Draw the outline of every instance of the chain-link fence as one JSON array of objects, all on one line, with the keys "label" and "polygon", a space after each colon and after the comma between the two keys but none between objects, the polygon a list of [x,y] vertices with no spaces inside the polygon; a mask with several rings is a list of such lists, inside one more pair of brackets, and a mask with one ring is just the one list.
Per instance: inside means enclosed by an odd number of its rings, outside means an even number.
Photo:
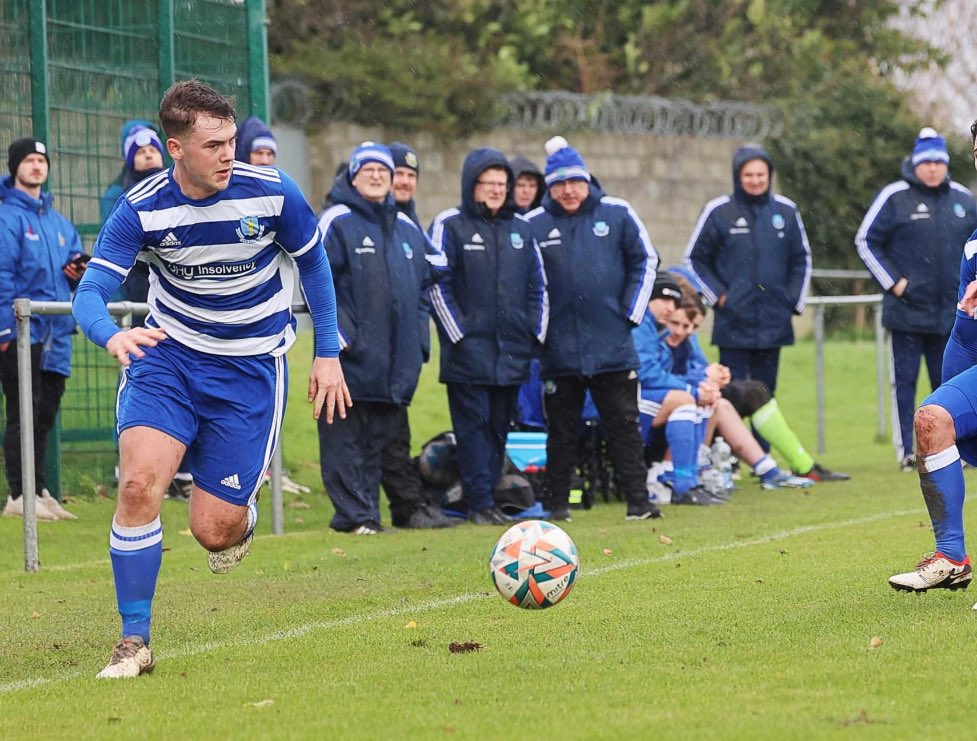
[{"label": "chain-link fence", "polygon": [[[267,57],[265,0],[1,0],[0,5],[0,152],[17,138],[30,135],[47,143],[52,163],[48,187],[55,196],[55,208],[74,222],[89,248],[100,226],[99,199],[122,169],[120,131],[124,122],[137,117],[155,122],[161,93],[176,80],[195,77],[234,97],[239,118],[257,114],[267,120]],[[65,468],[96,484],[109,478],[114,467],[113,431],[116,366],[106,354],[79,336],[74,344],[73,374],[67,385],[60,423],[62,451],[71,464]]]}]

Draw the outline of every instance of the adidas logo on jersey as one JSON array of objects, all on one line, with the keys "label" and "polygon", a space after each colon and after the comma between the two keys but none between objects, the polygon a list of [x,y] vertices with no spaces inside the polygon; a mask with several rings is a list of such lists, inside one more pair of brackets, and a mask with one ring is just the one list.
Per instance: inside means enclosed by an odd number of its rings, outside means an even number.
[{"label": "adidas logo on jersey", "polygon": [[740,217],[735,221],[735,226],[740,227],[744,227],[748,225],[747,221],[744,217]]},{"label": "adidas logo on jersey", "polygon": [[225,486],[238,490],[240,490],[241,486],[238,474],[235,473],[222,479],[220,483]]},{"label": "adidas logo on jersey", "polygon": [[910,220],[914,220],[927,219],[931,218],[929,210],[925,203],[919,203],[916,208],[914,213],[910,216]]},{"label": "adidas logo on jersey", "polygon": [[548,233],[547,237],[551,239],[553,238],[557,238],[561,236],[560,232],[558,228],[554,228]]},{"label": "adidas logo on jersey", "polygon": [[750,231],[747,220],[741,216],[735,220],[734,224],[729,230],[729,234],[733,235],[740,234],[749,234]]},{"label": "adidas logo on jersey", "polygon": [[364,246],[371,247],[375,246],[375,244],[372,239],[368,236],[366,236],[362,241],[362,245]]},{"label": "adidas logo on jersey", "polygon": [[918,212],[928,212],[929,210],[926,204],[924,203],[919,203],[916,208],[917,213]]},{"label": "adidas logo on jersey", "polygon": [[480,244],[484,243],[484,241],[480,234],[476,233],[471,237],[471,242],[473,243]]},{"label": "adidas logo on jersey", "polygon": [[167,248],[173,248],[180,247],[183,245],[172,231],[171,231],[163,237],[160,243],[160,247]]}]

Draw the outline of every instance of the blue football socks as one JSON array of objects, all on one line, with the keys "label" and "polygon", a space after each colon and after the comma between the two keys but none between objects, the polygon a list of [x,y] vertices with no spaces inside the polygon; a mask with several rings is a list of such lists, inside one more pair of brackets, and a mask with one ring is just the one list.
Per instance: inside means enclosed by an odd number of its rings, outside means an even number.
[{"label": "blue football socks", "polygon": [[671,452],[673,467],[672,489],[674,493],[683,494],[698,483],[698,445],[696,441],[696,425],[698,414],[695,405],[688,404],[677,407],[670,415],[665,426],[665,435]]},{"label": "blue football socks", "polygon": [[963,509],[965,494],[965,483],[957,447],[954,445],[946,449],[923,458],[920,470],[920,485],[933,527],[937,551],[958,563],[967,556],[964,540]]},{"label": "blue football socks", "polygon": [[147,645],[150,640],[150,629],[152,602],[162,558],[162,528],[159,516],[151,523],[135,527],[122,527],[113,519],[110,537],[110,550],[119,612],[122,619],[122,636],[139,635]]}]

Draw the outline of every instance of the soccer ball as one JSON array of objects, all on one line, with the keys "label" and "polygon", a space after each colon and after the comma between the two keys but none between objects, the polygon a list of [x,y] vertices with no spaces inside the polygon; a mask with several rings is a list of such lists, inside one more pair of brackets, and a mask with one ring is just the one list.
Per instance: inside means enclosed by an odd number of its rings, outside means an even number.
[{"label": "soccer ball", "polygon": [[538,520],[527,520],[512,526],[498,539],[490,559],[491,575],[496,589],[511,604],[527,609],[540,609],[555,605],[567,596],[575,582],[579,565],[577,548],[567,533],[552,523]]}]

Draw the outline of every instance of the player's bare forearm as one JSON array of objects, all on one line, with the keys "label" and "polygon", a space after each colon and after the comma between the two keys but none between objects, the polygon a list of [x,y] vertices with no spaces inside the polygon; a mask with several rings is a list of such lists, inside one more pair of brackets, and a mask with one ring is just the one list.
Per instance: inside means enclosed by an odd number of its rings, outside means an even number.
[{"label": "player's bare forearm", "polygon": [[325,420],[327,424],[332,424],[337,413],[340,418],[345,419],[347,408],[352,406],[352,401],[349,390],[345,381],[339,359],[316,357],[313,363],[311,372],[308,391],[308,401],[313,404],[313,418],[317,420],[325,410]]},{"label": "player's bare forearm", "polygon": [[117,359],[122,366],[129,366],[132,358],[142,358],[145,354],[140,347],[153,347],[166,338],[166,333],[164,329],[145,327],[137,327],[129,330],[118,332],[109,339],[106,344],[106,350]]}]

